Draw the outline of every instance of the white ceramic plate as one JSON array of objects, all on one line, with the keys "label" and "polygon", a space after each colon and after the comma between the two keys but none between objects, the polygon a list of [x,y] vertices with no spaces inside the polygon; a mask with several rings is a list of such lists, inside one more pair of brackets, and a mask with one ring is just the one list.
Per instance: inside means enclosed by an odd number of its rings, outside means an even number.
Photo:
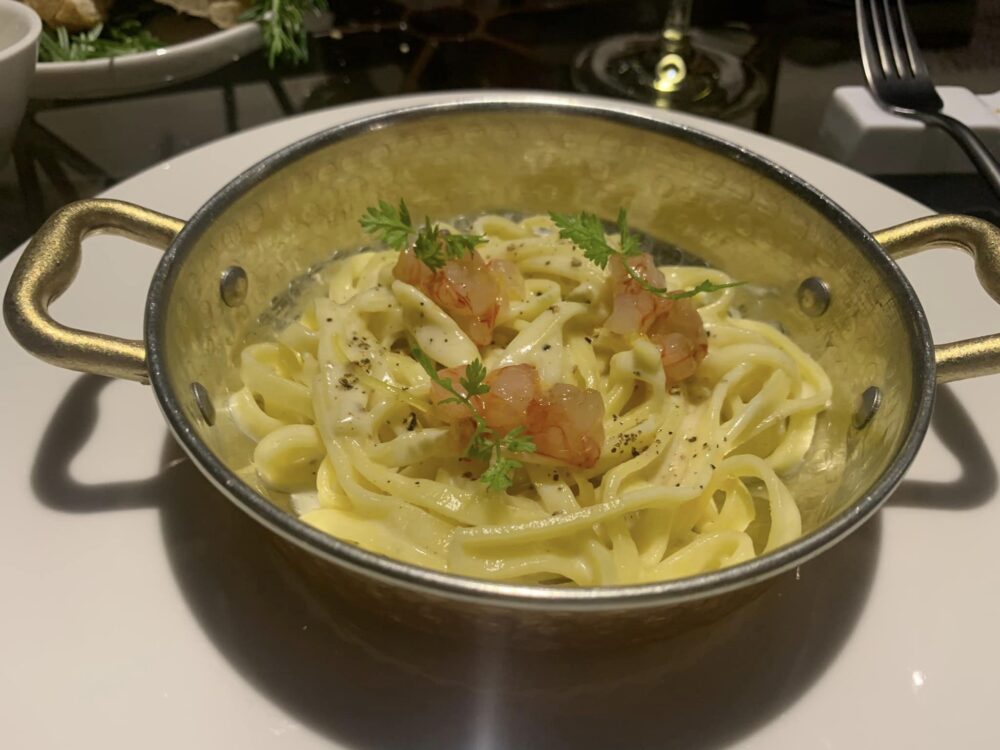
[{"label": "white ceramic plate", "polygon": [[116,57],[74,62],[56,62],[38,63],[30,93],[33,98],[48,99],[76,99],[123,95],[156,89],[209,73],[258,49],[263,44],[259,26],[252,22],[245,22],[192,40],[149,51]]},{"label": "white ceramic plate", "polygon": [[[737,747],[764,750],[1000,747],[994,688],[1000,669],[1000,569],[995,560],[1000,517],[995,464],[1000,458],[1000,422],[994,416],[1000,376],[963,382],[941,389],[931,431],[906,481],[874,521],[730,618],[671,642],[561,658],[511,653],[498,636],[463,646],[448,638],[401,633],[336,604],[325,608],[283,576],[264,530],[229,505],[173,447],[149,388],[61,371],[30,358],[1,330],[0,392],[4,398],[0,472],[5,481],[0,529],[0,588],[5,606],[0,622],[0,694],[5,748],[61,748],[406,748],[575,748]],[[402,100],[380,100],[303,116],[243,133],[172,159],[120,184],[107,194],[186,218],[228,180],[266,154],[325,127],[401,104]],[[157,254],[119,239],[100,237],[89,241],[80,278],[53,311],[76,326],[136,337]],[[918,204],[834,163],[752,133],[715,123],[642,110],[649,116],[675,117],[749,147],[811,180],[872,229],[929,213]],[[904,262],[940,342],[1000,329],[998,307],[979,290],[970,262],[957,253],[928,253]],[[0,285],[5,286],[16,258],[0,262]],[[460,94],[436,94],[422,100],[446,100]]]}]

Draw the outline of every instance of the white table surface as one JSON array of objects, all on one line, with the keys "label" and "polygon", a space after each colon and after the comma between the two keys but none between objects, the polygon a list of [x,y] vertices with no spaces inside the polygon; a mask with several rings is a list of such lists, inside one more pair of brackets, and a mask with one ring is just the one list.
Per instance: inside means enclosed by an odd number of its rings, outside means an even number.
[{"label": "white table surface", "polygon": [[[261,529],[220,497],[173,446],[149,388],[56,370],[21,352],[4,328],[0,333],[0,389],[4,403],[0,450],[5,512],[0,528],[0,746],[13,749],[100,748],[568,748],[967,748],[1000,748],[995,681],[1000,673],[1000,565],[995,561],[1000,520],[995,463],[1000,455],[1000,422],[994,417],[1000,378],[989,377],[941,388],[931,431],[906,481],[872,523],[731,618],[675,641],[576,657],[514,654],[498,643],[462,644],[393,630],[343,616],[342,624],[287,583]],[[242,133],[176,157],[119,184],[107,194],[185,218],[229,179],[271,151],[328,126],[399,103],[383,100],[319,112]],[[144,298],[158,255],[117,238],[89,240],[80,277],[54,311],[74,325],[126,336],[139,336]],[[753,133],[710,122],[677,117],[759,152],[808,179],[873,230],[930,212],[913,201],[836,164]],[[909,258],[903,265],[924,302],[937,341],[1000,330],[1000,312],[975,282],[971,261],[955,251]],[[17,255],[0,263],[0,285],[5,287]]]}]

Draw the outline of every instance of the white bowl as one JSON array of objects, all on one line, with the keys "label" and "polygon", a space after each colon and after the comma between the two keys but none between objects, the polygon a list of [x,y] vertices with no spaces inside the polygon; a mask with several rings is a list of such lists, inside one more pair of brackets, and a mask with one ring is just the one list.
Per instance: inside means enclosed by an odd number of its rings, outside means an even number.
[{"label": "white bowl", "polygon": [[31,90],[32,99],[74,99],[113,96],[148,91],[207,74],[256,50],[263,45],[259,25],[253,22],[246,22],[196,39],[148,51],[108,58],[69,62],[39,62]]},{"label": "white bowl", "polygon": [[13,0],[0,0],[0,168],[6,163],[16,133],[26,106],[28,90],[34,72],[37,55],[37,47],[42,25],[39,17],[31,8]]}]

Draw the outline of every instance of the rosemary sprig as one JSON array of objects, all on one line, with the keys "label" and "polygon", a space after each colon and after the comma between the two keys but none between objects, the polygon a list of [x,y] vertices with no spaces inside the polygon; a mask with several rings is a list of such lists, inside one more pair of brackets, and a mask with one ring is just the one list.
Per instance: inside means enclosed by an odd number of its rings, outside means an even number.
[{"label": "rosemary sprig", "polygon": [[88,30],[71,35],[65,27],[44,28],[40,37],[38,59],[42,62],[65,62],[114,57],[156,49],[165,45],[161,40],[143,28],[141,22],[135,18],[126,18],[115,23],[105,24],[100,23]]},{"label": "rosemary sprig", "polygon": [[259,22],[262,31],[269,67],[274,68],[279,61],[292,65],[302,64],[308,60],[308,43],[305,25],[305,14],[312,12],[320,12],[328,9],[328,0],[254,0],[254,4],[240,16],[241,20]]},{"label": "rosemary sprig", "polygon": [[485,382],[486,368],[478,359],[467,365],[464,375],[459,379],[460,390],[455,387],[451,380],[440,376],[432,360],[421,349],[414,347],[410,353],[423,368],[432,380],[452,395],[438,403],[444,404],[453,403],[465,405],[475,423],[475,430],[466,451],[467,457],[490,461],[490,465],[479,478],[492,491],[505,492],[513,483],[512,476],[515,470],[523,466],[522,462],[510,457],[509,453],[530,453],[536,450],[533,438],[524,434],[524,427],[517,427],[499,439],[473,405],[471,399],[488,393],[490,389]]},{"label": "rosemary sprig", "polygon": [[[164,42],[144,28],[144,20],[151,14],[144,4],[136,10],[115,11],[111,22],[97,25],[86,31],[71,35],[64,27],[43,30],[39,45],[39,61],[44,62],[62,62],[113,57],[165,47]],[[305,20],[308,13],[328,10],[328,0],[254,0],[253,4],[240,16],[240,20],[257,22],[261,27],[269,67],[274,68],[279,61],[293,65],[304,63],[308,58],[308,45]]]},{"label": "rosemary sprig", "polygon": [[448,260],[461,258],[486,240],[482,235],[454,234],[446,231],[426,218],[424,225],[418,228],[413,225],[409,211],[404,201],[400,199],[398,209],[381,199],[377,206],[369,207],[359,221],[364,231],[382,240],[388,246],[398,251],[404,251],[412,240],[414,254],[433,271],[443,267]]},{"label": "rosemary sprig", "polygon": [[586,212],[575,214],[550,213],[550,217],[559,229],[560,237],[571,241],[584,251],[584,256],[603,269],[614,255],[622,258],[622,265],[631,278],[644,290],[666,299],[681,299],[740,285],[745,282],[734,282],[718,284],[705,280],[692,289],[671,291],[651,284],[639,275],[626,259],[642,253],[638,238],[628,230],[626,209],[620,208],[618,213],[617,224],[620,236],[619,248],[615,248],[608,243],[602,222],[596,215]]}]

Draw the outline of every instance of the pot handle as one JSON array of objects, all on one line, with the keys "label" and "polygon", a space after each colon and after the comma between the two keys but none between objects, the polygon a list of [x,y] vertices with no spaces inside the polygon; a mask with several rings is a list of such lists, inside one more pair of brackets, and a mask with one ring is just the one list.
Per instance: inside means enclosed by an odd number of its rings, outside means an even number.
[{"label": "pot handle", "polygon": [[89,199],[68,204],[53,214],[34,235],[15,267],[4,298],[3,311],[6,323],[13,336],[26,350],[45,361],[68,369],[148,383],[145,344],[140,340],[132,340],[75,329],[57,322],[49,314],[48,306],[68,289],[80,267],[82,242],[89,235],[107,233],[124,236],[159,249],[165,249],[185,225],[181,220],[126,202],[104,199]]},{"label": "pot handle", "polygon": [[[919,219],[876,232],[873,236],[894,259],[903,258],[934,246],[949,245],[963,249],[974,257],[977,275],[982,286],[996,302],[1000,302],[1000,230],[990,222],[978,218],[960,215],[939,215]],[[935,346],[937,382],[942,383],[1000,372],[1000,335],[996,334]]]}]

